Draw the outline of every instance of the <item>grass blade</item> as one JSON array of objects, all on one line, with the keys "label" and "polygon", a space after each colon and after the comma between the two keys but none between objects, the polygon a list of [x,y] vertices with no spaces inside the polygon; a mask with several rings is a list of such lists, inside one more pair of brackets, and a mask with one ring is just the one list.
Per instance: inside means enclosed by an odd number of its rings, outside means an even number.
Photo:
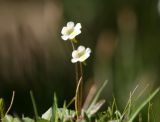
[{"label": "grass blade", "polygon": [[132,122],[138,114],[147,103],[159,92],[160,88],[160,87],[158,88],[145,100],[138,108],[131,116],[128,122]]},{"label": "grass blade", "polygon": [[5,114],[4,113],[4,99],[2,98],[0,98],[0,119],[2,119],[3,118]]},{"label": "grass blade", "polygon": [[58,111],[57,98],[55,93],[54,95],[54,102],[52,108],[52,117],[51,121],[54,122],[58,122]]},{"label": "grass blade", "polygon": [[35,101],[34,96],[32,91],[30,91],[30,95],[32,102],[33,107],[35,116],[37,121],[38,117],[39,118],[37,109]]}]

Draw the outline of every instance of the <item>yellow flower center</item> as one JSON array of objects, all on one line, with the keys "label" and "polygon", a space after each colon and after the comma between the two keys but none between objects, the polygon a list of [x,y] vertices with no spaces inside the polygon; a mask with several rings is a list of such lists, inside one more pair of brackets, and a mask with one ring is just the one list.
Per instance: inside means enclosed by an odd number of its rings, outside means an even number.
[{"label": "yellow flower center", "polygon": [[82,57],[84,55],[85,51],[80,52],[78,53],[78,57]]},{"label": "yellow flower center", "polygon": [[74,29],[75,28],[72,28],[68,30],[67,33],[69,35],[73,33]]}]

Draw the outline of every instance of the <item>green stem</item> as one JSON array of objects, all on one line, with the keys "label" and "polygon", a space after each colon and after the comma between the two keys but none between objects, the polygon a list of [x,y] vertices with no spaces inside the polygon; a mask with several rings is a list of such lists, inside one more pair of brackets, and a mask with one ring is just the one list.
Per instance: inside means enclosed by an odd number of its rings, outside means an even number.
[{"label": "green stem", "polygon": [[82,115],[81,114],[82,105],[83,99],[83,67],[81,62],[80,65],[80,70],[81,82],[78,94],[79,98],[78,112],[78,116]]},{"label": "green stem", "polygon": [[70,40],[73,52],[75,49],[75,48],[74,44],[72,40]]},{"label": "green stem", "polygon": [[81,109],[79,111],[79,91],[82,80],[82,76],[79,80],[76,88],[75,101],[76,113],[78,119],[79,116],[79,112]]}]

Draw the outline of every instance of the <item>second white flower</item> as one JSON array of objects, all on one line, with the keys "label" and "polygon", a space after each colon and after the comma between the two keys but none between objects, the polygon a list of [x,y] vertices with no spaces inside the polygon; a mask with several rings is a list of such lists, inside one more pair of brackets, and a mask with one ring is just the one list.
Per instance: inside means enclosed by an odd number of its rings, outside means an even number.
[{"label": "second white flower", "polygon": [[75,49],[72,53],[72,57],[71,62],[74,63],[79,62],[83,62],[90,56],[91,50],[90,48],[86,48],[83,46],[79,46],[76,51]]}]

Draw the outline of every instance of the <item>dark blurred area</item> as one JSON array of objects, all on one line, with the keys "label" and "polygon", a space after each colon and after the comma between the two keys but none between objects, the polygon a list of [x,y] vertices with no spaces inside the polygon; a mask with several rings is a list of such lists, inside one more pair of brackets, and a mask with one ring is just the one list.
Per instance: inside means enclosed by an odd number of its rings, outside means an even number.
[{"label": "dark blurred area", "polygon": [[[87,61],[87,65],[84,69],[85,89],[86,93],[93,84],[99,87],[102,82],[107,79],[109,82],[104,91],[101,97],[106,99],[108,103],[112,100],[112,96],[115,96],[118,105],[121,110],[124,107],[131,91],[135,88],[138,83],[140,87],[135,95],[136,95],[149,84],[149,89],[148,87],[145,93],[147,94],[160,85],[160,79],[159,75],[160,71],[160,41],[160,2],[156,0],[81,0],[77,1],[73,0],[31,0],[11,0],[1,1],[0,2],[0,86],[0,97],[5,98],[7,108],[9,105],[13,89],[16,91],[15,99],[11,113],[29,115],[31,116],[33,112],[29,94],[29,90],[33,90],[40,113],[42,113],[52,105],[53,95],[55,91],[61,106],[65,99],[68,103],[74,95],[75,89],[75,80],[74,65],[70,62],[72,49],[69,42],[64,42],[61,38],[61,29],[68,21],[79,22],[82,24],[82,34],[78,36],[79,44],[92,48],[92,55]],[[153,108],[156,115],[160,114],[159,110],[160,108],[160,96],[158,95],[153,101],[155,108]],[[156,116],[156,121],[160,120],[160,116]]]}]

